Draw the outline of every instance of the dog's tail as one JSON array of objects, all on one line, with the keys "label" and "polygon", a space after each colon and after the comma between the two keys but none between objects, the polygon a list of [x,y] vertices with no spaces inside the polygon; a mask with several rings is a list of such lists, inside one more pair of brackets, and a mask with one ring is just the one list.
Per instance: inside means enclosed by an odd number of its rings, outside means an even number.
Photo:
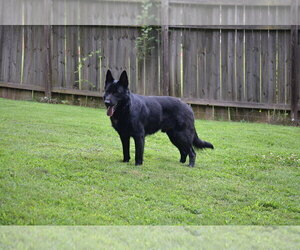
[{"label": "dog's tail", "polygon": [[201,149],[208,148],[214,149],[214,147],[211,143],[201,140],[198,136],[196,130],[195,133],[193,141],[193,145],[196,147]]}]

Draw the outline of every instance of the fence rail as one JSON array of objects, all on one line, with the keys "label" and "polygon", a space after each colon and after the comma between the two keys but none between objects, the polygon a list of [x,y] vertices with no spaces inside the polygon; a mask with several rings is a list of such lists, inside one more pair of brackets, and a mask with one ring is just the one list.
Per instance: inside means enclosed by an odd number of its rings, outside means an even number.
[{"label": "fence rail", "polygon": [[[128,26],[145,24],[150,25],[292,25],[299,24],[300,19],[294,20],[291,17],[291,6],[300,0],[220,0],[216,1],[206,0],[151,0],[152,4],[150,12],[155,18],[141,20],[136,17],[142,15],[144,0],[80,0],[75,1],[57,0],[9,0],[0,0],[0,24],[7,25],[87,25],[96,25],[100,24],[105,25]],[[169,9],[169,18],[165,19],[161,12],[166,3]]]}]

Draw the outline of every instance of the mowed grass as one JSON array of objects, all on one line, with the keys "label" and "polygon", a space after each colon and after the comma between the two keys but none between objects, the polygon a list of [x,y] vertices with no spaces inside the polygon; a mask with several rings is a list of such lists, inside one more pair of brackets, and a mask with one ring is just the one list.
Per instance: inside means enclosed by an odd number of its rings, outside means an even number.
[{"label": "mowed grass", "polygon": [[179,152],[169,141],[166,135],[160,132],[146,138],[144,166],[135,166],[133,141],[131,141],[131,163],[121,163],[122,153],[119,137],[111,126],[105,110],[73,106],[48,104],[0,99],[0,224],[37,225],[53,224],[58,225],[249,225],[299,225],[300,219],[300,128],[261,124],[196,120],[196,127],[200,137],[214,144],[215,150],[197,151],[196,167],[191,168],[179,163]]}]

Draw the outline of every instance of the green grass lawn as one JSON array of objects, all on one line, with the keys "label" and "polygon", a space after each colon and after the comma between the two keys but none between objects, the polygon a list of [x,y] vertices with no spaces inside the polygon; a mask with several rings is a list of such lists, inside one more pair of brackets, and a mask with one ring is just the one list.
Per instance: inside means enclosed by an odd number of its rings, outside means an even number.
[{"label": "green grass lawn", "polygon": [[111,126],[105,110],[65,105],[58,105],[0,99],[0,224],[37,225],[53,224],[60,225],[250,225],[300,225],[300,128],[274,125],[230,122],[220,122],[196,120],[196,128],[201,138],[214,144],[215,150],[197,151],[196,168],[190,168],[179,162],[179,152],[169,141],[165,134],[159,133],[146,138],[144,166],[135,166],[133,141],[131,141],[131,163],[121,163],[122,155],[121,144],[117,134]]}]

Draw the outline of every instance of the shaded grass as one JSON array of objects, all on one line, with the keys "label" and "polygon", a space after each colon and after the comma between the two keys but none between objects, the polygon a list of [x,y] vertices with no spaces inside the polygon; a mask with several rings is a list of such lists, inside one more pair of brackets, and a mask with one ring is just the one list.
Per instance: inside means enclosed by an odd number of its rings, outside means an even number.
[{"label": "shaded grass", "polygon": [[[146,138],[145,161],[143,166],[134,166],[134,160],[129,163],[121,163],[122,155],[121,144],[117,134],[112,128],[104,110],[62,105],[53,105],[0,99],[0,224],[41,225],[49,224],[66,225],[198,225],[252,224],[259,225],[299,225],[300,213],[299,195],[300,185],[300,128],[258,124],[208,121],[196,121],[197,131],[201,138],[214,143],[215,150],[198,151],[195,169],[179,163],[179,153],[162,132]],[[134,148],[131,144],[131,158],[134,159]]]}]

